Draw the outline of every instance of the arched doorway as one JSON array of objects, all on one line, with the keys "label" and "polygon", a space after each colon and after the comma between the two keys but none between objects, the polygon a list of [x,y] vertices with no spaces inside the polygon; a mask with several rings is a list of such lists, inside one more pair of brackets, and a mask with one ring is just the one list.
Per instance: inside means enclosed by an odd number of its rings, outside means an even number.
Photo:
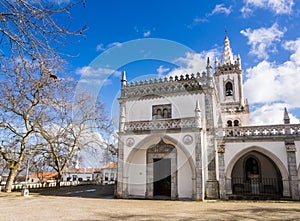
[{"label": "arched doorway", "polygon": [[151,198],[155,197],[159,198],[164,197],[177,198],[177,153],[176,149],[173,145],[165,143],[162,138],[158,144],[152,146],[147,149],[147,197]]},{"label": "arched doorway", "polygon": [[273,198],[281,197],[283,193],[282,175],[276,164],[267,156],[257,151],[250,151],[242,156],[235,164],[232,170],[231,177],[232,192],[234,195],[253,196],[257,196]]}]

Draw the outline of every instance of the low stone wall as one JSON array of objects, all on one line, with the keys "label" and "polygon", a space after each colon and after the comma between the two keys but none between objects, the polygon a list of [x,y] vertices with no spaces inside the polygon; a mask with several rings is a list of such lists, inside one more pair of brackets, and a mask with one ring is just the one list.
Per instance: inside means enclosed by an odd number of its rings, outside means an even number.
[{"label": "low stone wall", "polygon": [[[26,183],[28,184],[23,183],[19,184],[15,184],[12,186],[12,190],[22,190],[24,186],[26,186],[30,189],[47,188],[52,187],[56,187],[56,182],[49,182],[45,183]],[[80,182],[78,181],[69,181],[67,182],[61,182],[60,185],[62,187],[72,186],[85,185],[93,184],[93,182],[85,181]],[[0,186],[0,191],[3,191],[5,187],[6,186]]]}]

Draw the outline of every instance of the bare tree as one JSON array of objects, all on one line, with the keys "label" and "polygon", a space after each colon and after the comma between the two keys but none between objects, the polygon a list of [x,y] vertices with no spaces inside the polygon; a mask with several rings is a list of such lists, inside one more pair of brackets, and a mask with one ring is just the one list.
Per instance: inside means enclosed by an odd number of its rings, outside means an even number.
[{"label": "bare tree", "polygon": [[26,154],[31,148],[35,148],[43,144],[38,144],[35,138],[35,128],[40,117],[39,113],[41,108],[45,103],[47,97],[51,97],[57,86],[57,81],[50,76],[52,75],[45,75],[37,62],[27,61],[29,62],[15,60],[12,62],[8,62],[2,66],[1,73],[0,91],[1,95],[0,100],[0,135],[1,139],[0,146],[0,153],[2,157],[9,165],[9,170],[10,170],[5,189],[9,193],[15,177],[24,159]]},{"label": "bare tree", "polygon": [[0,135],[1,139],[0,146],[0,151],[1,159],[9,165],[9,174],[6,185],[5,190],[10,193],[12,185],[17,173],[20,169],[23,161],[30,149],[36,149],[44,144],[37,143],[35,130],[39,117],[39,113],[45,102],[53,93],[56,89],[57,84],[56,65],[62,63],[61,54],[58,48],[67,43],[67,39],[72,36],[81,35],[85,28],[84,27],[74,31],[70,24],[71,15],[70,10],[76,5],[84,2],[84,0],[75,0],[63,5],[54,3],[56,1],[30,0],[2,0],[0,3],[0,41],[2,48],[1,54],[0,87]]},{"label": "bare tree", "polygon": [[40,121],[38,131],[41,136],[47,144],[41,150],[52,168],[58,172],[57,181],[57,187],[60,187],[60,183],[63,175],[67,167],[73,164],[80,150],[84,148],[106,148],[110,145],[105,140],[111,133],[110,123],[106,115],[104,107],[98,99],[96,105],[91,104],[91,97],[86,94],[72,102],[71,95],[61,94],[60,98],[49,100],[49,104],[43,112],[44,116],[41,118],[45,121]]},{"label": "bare tree", "polygon": [[84,4],[84,0],[63,1],[70,3],[64,4],[58,4],[53,1],[33,0],[2,0],[0,3],[0,31],[2,34],[0,39],[3,49],[2,54],[6,57],[26,58],[43,62],[45,58],[53,58],[58,56],[57,48],[61,45],[66,43],[67,36],[81,35],[85,28],[86,27],[72,31],[70,27],[71,22],[66,22],[72,20],[70,11],[75,5]]}]

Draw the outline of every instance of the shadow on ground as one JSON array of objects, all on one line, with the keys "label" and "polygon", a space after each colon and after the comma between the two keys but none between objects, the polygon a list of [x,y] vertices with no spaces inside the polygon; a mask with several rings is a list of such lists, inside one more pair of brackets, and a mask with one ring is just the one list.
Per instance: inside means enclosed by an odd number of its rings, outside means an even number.
[{"label": "shadow on ground", "polygon": [[30,195],[34,195],[39,194],[37,195],[52,196],[75,197],[82,198],[100,198],[113,199],[114,197],[114,185],[77,185],[79,186],[64,187],[58,188],[60,189],[54,188],[30,189],[30,191],[29,189]]}]

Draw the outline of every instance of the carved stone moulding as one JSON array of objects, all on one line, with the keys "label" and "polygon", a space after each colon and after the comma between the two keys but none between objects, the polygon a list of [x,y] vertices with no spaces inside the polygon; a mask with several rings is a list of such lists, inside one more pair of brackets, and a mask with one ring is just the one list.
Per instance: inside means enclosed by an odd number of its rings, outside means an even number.
[{"label": "carved stone moulding", "polygon": [[183,140],[183,143],[187,145],[189,145],[193,143],[193,137],[190,135],[185,135],[182,140]]},{"label": "carved stone moulding", "polygon": [[129,148],[130,147],[134,146],[135,142],[134,138],[130,137],[126,140],[126,144]]},{"label": "carved stone moulding", "polygon": [[225,145],[219,145],[218,148],[217,152],[218,150],[218,153],[225,153]]},{"label": "carved stone moulding", "polygon": [[285,144],[285,145],[287,153],[288,152],[295,152],[296,150],[295,144],[293,143],[289,143]]},{"label": "carved stone moulding", "polygon": [[161,140],[158,144],[154,145],[149,148],[148,147],[147,153],[171,153],[172,151],[176,151],[176,150],[173,145],[165,143],[163,139],[161,139]]}]

